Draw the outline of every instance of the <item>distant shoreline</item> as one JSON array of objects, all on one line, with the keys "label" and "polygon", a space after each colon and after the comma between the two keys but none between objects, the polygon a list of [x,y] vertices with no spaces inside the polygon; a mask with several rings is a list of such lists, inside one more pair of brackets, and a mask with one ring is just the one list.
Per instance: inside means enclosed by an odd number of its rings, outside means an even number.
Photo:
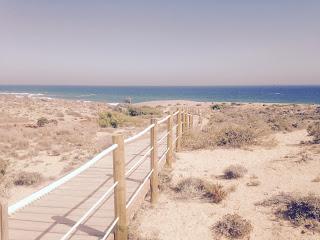
[{"label": "distant shoreline", "polygon": [[208,102],[221,102],[256,103],[312,104],[320,104],[320,86],[262,86],[214,87],[104,87],[82,86],[6,86],[0,85],[0,95],[6,94],[11,95],[16,95],[21,97],[46,98],[64,99],[84,101],[104,102],[111,103],[121,103],[127,98],[131,98],[133,103],[138,103],[154,101],[164,101],[169,100],[174,101],[183,99],[187,101]]}]

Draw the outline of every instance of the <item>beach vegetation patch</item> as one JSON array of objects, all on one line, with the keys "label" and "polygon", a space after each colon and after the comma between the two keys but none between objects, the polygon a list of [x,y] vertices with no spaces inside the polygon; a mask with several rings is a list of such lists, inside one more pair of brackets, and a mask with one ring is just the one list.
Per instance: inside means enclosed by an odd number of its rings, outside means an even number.
[{"label": "beach vegetation patch", "polygon": [[218,184],[213,184],[198,178],[194,178],[191,177],[180,180],[173,189],[178,195],[178,198],[183,199],[205,199],[211,201],[209,202],[217,203],[221,202],[227,195],[227,191],[225,191],[222,185]]},{"label": "beach vegetation patch", "polygon": [[37,126],[39,127],[43,127],[50,122],[48,121],[50,120],[46,119],[48,118],[42,117],[38,119],[37,122]]},{"label": "beach vegetation patch", "polygon": [[223,105],[215,104],[213,105],[212,105],[209,107],[213,110],[219,110],[223,109]]},{"label": "beach vegetation patch", "polygon": [[145,115],[160,116],[161,114],[161,110],[159,108],[155,108],[148,106],[144,106],[138,107],[134,106],[130,106],[128,109],[128,115],[133,116],[147,116]]},{"label": "beach vegetation patch", "polygon": [[9,162],[6,160],[0,159],[0,178],[4,176],[6,174],[8,166],[9,166]]},{"label": "beach vegetation patch", "polygon": [[43,179],[43,177],[40,173],[36,172],[30,172],[22,171],[16,175],[14,180],[14,184],[18,186],[27,186],[39,184]]},{"label": "beach vegetation patch", "polygon": [[237,165],[231,165],[228,167],[223,171],[225,180],[226,179],[235,179],[243,177],[247,171],[247,169],[241,165],[235,164]]},{"label": "beach vegetation patch", "polygon": [[314,231],[320,232],[320,198],[314,195],[301,196],[289,194],[282,193],[273,197],[262,202],[257,204],[258,205],[275,207],[275,215],[282,219],[290,221],[293,225],[298,226],[303,226],[308,229]]},{"label": "beach vegetation patch", "polygon": [[313,143],[320,143],[320,122],[315,122],[311,124],[310,124],[307,129],[309,135],[313,137]]},{"label": "beach vegetation patch", "polygon": [[98,125],[103,128],[110,127],[117,128],[123,124],[126,120],[126,116],[123,114],[116,112],[103,112],[99,114]]},{"label": "beach vegetation patch", "polygon": [[237,214],[227,214],[223,216],[221,220],[216,223],[212,228],[213,232],[218,235],[226,237],[230,239],[242,239],[245,237],[249,236],[249,235],[253,228],[250,222]]}]

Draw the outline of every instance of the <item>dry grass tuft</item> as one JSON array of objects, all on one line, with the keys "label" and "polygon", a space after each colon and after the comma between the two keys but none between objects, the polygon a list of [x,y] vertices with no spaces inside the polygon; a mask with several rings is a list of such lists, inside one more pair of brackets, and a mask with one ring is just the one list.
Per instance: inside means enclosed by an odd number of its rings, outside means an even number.
[{"label": "dry grass tuft", "polygon": [[37,126],[39,127],[43,127],[50,122],[48,121],[50,120],[46,119],[48,118],[42,117],[38,119],[37,122]]},{"label": "dry grass tuft", "polygon": [[14,183],[15,185],[22,186],[27,186],[39,184],[43,180],[43,176],[40,173],[36,172],[26,172],[24,171],[19,173],[15,176]]},{"label": "dry grass tuft", "polygon": [[303,196],[296,196],[289,194],[285,194],[283,193],[266,200],[261,203],[258,203],[258,205],[267,206],[276,206],[275,214],[279,217],[286,220],[290,221],[293,225],[298,226],[303,226],[308,229],[315,231],[320,232],[320,198],[313,195]]},{"label": "dry grass tuft", "polygon": [[4,160],[0,159],[0,179],[6,174],[8,166],[9,166],[9,162],[6,160]]},{"label": "dry grass tuft", "polygon": [[161,191],[165,191],[169,189],[170,188],[170,184],[172,180],[172,175],[171,171],[165,168],[159,173],[159,190]]},{"label": "dry grass tuft", "polygon": [[139,116],[146,115],[159,116],[161,115],[161,111],[157,108],[152,107],[148,106],[144,106],[138,107],[134,106],[130,106],[128,109],[128,115],[133,116]]},{"label": "dry grass tuft", "polygon": [[221,235],[230,239],[241,239],[245,237],[250,236],[249,235],[253,228],[250,222],[247,220],[236,214],[226,214],[228,215],[224,215],[222,219],[215,224],[212,228],[213,232],[217,234],[221,236]]},{"label": "dry grass tuft", "polygon": [[210,202],[217,203],[221,202],[227,195],[227,191],[224,190],[222,185],[218,184],[213,184],[202,180],[197,178],[193,178],[191,177],[181,180],[173,189],[174,191],[179,194],[179,198],[186,199],[193,199],[200,198],[209,200]]},{"label": "dry grass tuft", "polygon": [[307,129],[309,135],[312,136],[313,136],[313,143],[320,143],[320,122],[315,122],[311,124],[310,124]]},{"label": "dry grass tuft", "polygon": [[223,172],[224,174],[224,178],[227,179],[235,179],[243,177],[247,172],[247,169],[241,165],[230,165],[230,166],[226,168]]},{"label": "dry grass tuft", "polygon": [[220,129],[214,136],[215,141],[217,146],[222,146],[239,147],[253,144],[256,137],[254,132],[249,128],[245,127],[235,126],[230,125],[230,126]]}]

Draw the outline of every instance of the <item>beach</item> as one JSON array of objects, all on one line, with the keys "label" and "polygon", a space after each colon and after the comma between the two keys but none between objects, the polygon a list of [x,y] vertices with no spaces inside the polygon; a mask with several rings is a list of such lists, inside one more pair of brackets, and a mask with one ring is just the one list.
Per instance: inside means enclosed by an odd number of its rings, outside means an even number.
[{"label": "beach", "polygon": [[[171,180],[162,182],[159,205],[151,207],[147,198],[131,222],[131,239],[200,239],[212,239],[219,236],[211,227],[226,214],[238,214],[249,221],[253,230],[247,235],[254,239],[289,239],[318,239],[320,235],[317,226],[308,230],[304,225],[294,226],[287,220],[279,218],[274,214],[274,206],[266,206],[262,202],[283,193],[305,196],[309,194],[319,196],[320,160],[319,143],[312,142],[313,138],[307,130],[309,125],[320,120],[320,105],[314,104],[238,103],[234,102],[217,103],[182,100],[167,100],[143,102],[129,105],[74,100],[56,99],[9,94],[0,96],[0,108],[1,160],[7,163],[1,182],[1,194],[12,204],[62,176],[81,165],[112,144],[111,135],[121,132],[126,137],[143,130],[149,123],[152,117],[160,118],[179,109],[188,109],[192,112],[200,114],[199,127],[184,137],[183,151],[176,154],[173,169],[165,173]],[[188,193],[182,198],[173,190],[180,181],[189,178],[194,178],[223,186],[227,194],[219,203],[213,203],[201,197],[188,197]],[[226,180],[223,176],[224,169],[231,165],[242,165],[247,171],[239,178]],[[220,134],[231,126],[235,139],[219,139]],[[104,116],[111,111],[118,120],[115,125],[109,125]]]}]

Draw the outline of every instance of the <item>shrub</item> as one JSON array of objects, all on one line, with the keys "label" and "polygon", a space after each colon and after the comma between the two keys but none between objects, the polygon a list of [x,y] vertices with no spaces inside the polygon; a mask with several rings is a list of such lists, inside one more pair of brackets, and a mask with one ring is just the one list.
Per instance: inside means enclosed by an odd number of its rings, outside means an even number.
[{"label": "shrub", "polygon": [[313,136],[313,142],[316,143],[320,143],[320,122],[315,122],[311,124],[310,124],[307,129],[309,135],[312,136]]},{"label": "shrub", "polygon": [[260,205],[265,206],[276,206],[276,210],[275,212],[276,216],[280,217],[291,222],[294,225],[299,226],[303,225],[308,229],[316,229],[320,231],[320,224],[319,226],[320,218],[320,198],[313,195],[303,196],[294,196],[290,194],[286,194],[282,193],[264,201],[256,204]]},{"label": "shrub", "polygon": [[222,219],[215,224],[212,229],[216,234],[225,236],[226,237],[232,239],[240,239],[248,236],[249,235],[253,228],[250,222],[247,220],[236,214],[226,214],[228,215],[224,215]]},{"label": "shrub", "polygon": [[239,147],[250,144],[253,144],[255,139],[255,135],[253,131],[249,128],[242,127],[238,126],[234,126],[230,125],[229,127],[225,127],[218,131],[214,136],[217,146],[224,146]]},{"label": "shrub", "polygon": [[4,176],[6,174],[7,170],[9,164],[7,160],[4,160],[0,159],[0,178]]},{"label": "shrub", "polygon": [[125,120],[123,117],[123,114],[114,112],[103,112],[99,114],[99,118],[98,122],[99,126],[103,128],[110,127],[116,128],[120,126]]},{"label": "shrub", "polygon": [[159,187],[160,191],[164,191],[168,189],[171,181],[172,179],[172,174],[169,170],[166,169],[162,170],[159,174]]},{"label": "shrub", "polygon": [[40,183],[41,182],[43,178],[41,174],[36,172],[27,172],[23,171],[16,175],[14,182],[15,185],[24,186],[28,186]]},{"label": "shrub", "polygon": [[224,190],[222,185],[218,184],[212,184],[197,178],[190,178],[192,177],[181,180],[174,188],[174,191],[178,193],[180,198],[184,199],[197,198],[204,198],[214,203],[218,203],[222,201],[227,195],[227,192]]},{"label": "shrub", "polygon": [[211,105],[211,109],[214,110],[219,110],[223,109],[223,106],[222,105],[214,104],[215,105]]},{"label": "shrub", "polygon": [[297,198],[293,198],[290,202],[286,204],[284,209],[280,211],[283,215],[284,218],[295,224],[299,225],[303,223],[307,220],[314,220],[320,222],[320,198],[311,195],[309,196]]},{"label": "shrub", "polygon": [[231,165],[225,169],[224,172],[224,177],[227,179],[234,179],[243,177],[247,170],[246,168],[240,165]]},{"label": "shrub", "polygon": [[161,111],[159,109],[147,106],[138,107],[130,106],[128,109],[128,113],[130,116],[134,116],[149,115],[157,115],[157,116],[161,115]]},{"label": "shrub", "polygon": [[37,121],[37,125],[38,127],[42,127],[49,123],[49,120],[47,118],[43,117],[39,118]]}]

